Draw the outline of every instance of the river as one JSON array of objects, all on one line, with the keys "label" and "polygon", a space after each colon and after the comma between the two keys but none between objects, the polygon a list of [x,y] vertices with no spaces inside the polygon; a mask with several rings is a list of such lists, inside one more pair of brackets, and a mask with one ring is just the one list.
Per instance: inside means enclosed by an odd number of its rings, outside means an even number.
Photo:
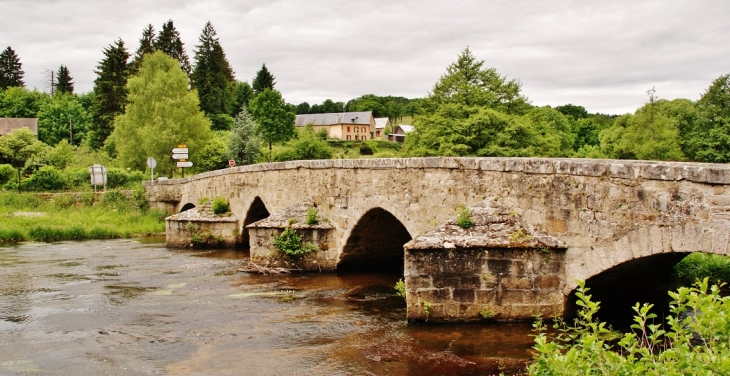
[{"label": "river", "polygon": [[405,321],[405,303],[392,288],[400,276],[391,274],[297,274],[266,276],[236,271],[245,261],[244,253],[224,250],[200,251],[167,249],[160,239],[67,242],[55,244],[29,243],[0,249],[0,375],[431,375],[487,375],[496,373],[515,374],[523,371],[531,356],[530,324],[410,325]]}]

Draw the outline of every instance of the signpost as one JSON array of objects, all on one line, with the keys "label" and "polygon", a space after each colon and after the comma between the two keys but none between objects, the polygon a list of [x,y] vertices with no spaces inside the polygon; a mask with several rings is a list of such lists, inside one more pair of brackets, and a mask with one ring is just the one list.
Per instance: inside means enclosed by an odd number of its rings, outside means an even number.
[{"label": "signpost", "polygon": [[106,191],[107,177],[107,168],[98,164],[95,164],[89,168],[91,183],[94,188],[94,192],[96,193],[97,185],[103,185]]},{"label": "signpost", "polygon": [[181,168],[181,175],[184,179],[184,168],[188,168],[193,166],[193,163],[185,160],[188,159],[188,148],[183,144],[177,147],[172,149],[172,158],[178,161],[176,165],[179,168]]},{"label": "signpost", "polygon": [[156,161],[153,157],[149,157],[147,160],[147,165],[151,170],[151,182],[154,183],[154,169],[156,166]]},{"label": "signpost", "polygon": [[235,165],[235,160],[231,159],[228,163],[230,167],[234,167]]}]

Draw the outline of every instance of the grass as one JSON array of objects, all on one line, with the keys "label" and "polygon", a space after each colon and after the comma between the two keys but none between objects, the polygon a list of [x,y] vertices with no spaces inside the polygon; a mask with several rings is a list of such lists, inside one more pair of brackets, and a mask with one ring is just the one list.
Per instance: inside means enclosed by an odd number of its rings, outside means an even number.
[{"label": "grass", "polygon": [[692,286],[696,281],[704,279],[705,277],[709,278],[709,282],[714,284],[720,282],[730,283],[730,257],[721,255],[707,254],[698,252],[690,254],[677,264],[673,270],[678,282],[683,286]]},{"label": "grass", "polygon": [[69,194],[50,197],[31,193],[20,194],[13,192],[0,193],[0,243],[16,243],[26,241],[52,242],[70,240],[125,238],[157,234],[165,232],[164,218],[166,213],[154,210],[141,209],[138,201],[119,192],[112,191],[104,195],[83,194],[79,195]]}]

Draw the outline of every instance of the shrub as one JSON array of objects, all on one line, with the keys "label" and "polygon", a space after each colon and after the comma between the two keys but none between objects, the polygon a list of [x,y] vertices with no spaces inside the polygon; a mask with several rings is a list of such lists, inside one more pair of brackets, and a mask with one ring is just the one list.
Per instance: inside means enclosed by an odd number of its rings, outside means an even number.
[{"label": "shrub", "polygon": [[217,215],[221,215],[227,213],[230,209],[229,204],[226,199],[225,199],[221,197],[217,197],[213,200],[211,208],[213,209],[213,213]]},{"label": "shrub", "polygon": [[312,251],[316,250],[316,247],[310,243],[302,244],[302,238],[292,227],[287,227],[283,232],[274,238],[273,243],[276,249],[288,256],[293,257],[298,257]]},{"label": "shrub", "polygon": [[474,223],[470,217],[471,213],[469,209],[463,205],[460,205],[458,209],[458,215],[456,220],[456,224],[463,229],[467,229],[473,227]]},{"label": "shrub", "polygon": [[370,144],[363,142],[365,143],[361,143],[359,147],[359,151],[361,155],[372,155],[374,154],[374,150],[373,148]]},{"label": "shrub", "polygon": [[17,229],[0,229],[0,243],[18,243],[26,240],[25,235]]},{"label": "shrub", "polygon": [[7,183],[12,180],[17,178],[17,170],[14,168],[9,164],[4,164],[0,165],[0,185],[3,185]]},{"label": "shrub", "polygon": [[77,197],[73,194],[57,194],[51,199],[52,205],[58,209],[64,209],[69,207],[74,206],[78,203]]},{"label": "shrub", "polygon": [[90,174],[87,168],[69,168],[71,169],[66,169],[63,173],[67,182],[68,188],[74,190],[90,190],[92,187],[90,183]]},{"label": "shrub", "polygon": [[305,223],[310,226],[313,226],[318,224],[320,219],[319,218],[318,214],[317,209],[313,208],[308,208],[306,214],[306,216]]},{"label": "shrub", "polygon": [[569,326],[559,319],[553,327],[559,330],[550,337],[540,319],[534,325],[537,332],[533,348],[537,351],[535,362],[528,368],[531,375],[635,375],[641,374],[660,375],[695,375],[726,374],[730,366],[730,297],[721,297],[719,285],[708,286],[708,278],[689,288],[683,287],[669,294],[672,299],[670,309],[672,313],[666,320],[666,329],[659,325],[650,323],[657,316],[650,312],[652,304],[634,305],[635,315],[631,333],[626,333],[614,344],[606,323],[594,320],[600,303],[592,301],[584,282],[580,282],[576,293],[580,310],[574,326]]},{"label": "shrub", "polygon": [[119,168],[107,168],[107,189],[121,188],[125,186],[129,180],[129,174],[126,170]]},{"label": "shrub", "polygon": [[67,186],[67,182],[59,171],[50,166],[43,166],[28,179],[21,182],[21,189],[28,191],[57,191],[64,190]]}]

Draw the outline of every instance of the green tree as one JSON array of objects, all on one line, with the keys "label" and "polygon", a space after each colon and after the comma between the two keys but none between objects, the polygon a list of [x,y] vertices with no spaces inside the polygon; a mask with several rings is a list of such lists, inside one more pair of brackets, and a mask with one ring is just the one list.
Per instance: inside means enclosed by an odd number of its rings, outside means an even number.
[{"label": "green tree", "polygon": [[36,90],[30,91],[23,87],[12,87],[0,92],[0,117],[19,118],[35,118],[44,102],[50,99],[50,95]]},{"label": "green tree", "polygon": [[521,94],[521,83],[516,79],[509,80],[497,72],[495,68],[484,68],[484,61],[477,61],[468,47],[459,56],[457,61],[448,66],[446,74],[441,77],[424,103],[427,112],[434,112],[439,106],[450,103],[471,106],[487,107],[510,114],[524,114],[530,107],[526,97]]},{"label": "green tree", "polygon": [[287,149],[277,154],[273,159],[277,161],[302,160],[331,159],[333,154],[332,149],[325,141],[316,134],[312,125],[310,124],[297,131],[297,138],[290,142]]},{"label": "green tree", "polygon": [[228,155],[240,165],[254,164],[262,156],[261,147],[261,140],[256,133],[257,125],[245,104],[236,117],[234,126],[232,130],[228,145]]},{"label": "green tree", "polygon": [[579,106],[571,104],[566,104],[568,105],[559,106],[554,109],[565,115],[570,116],[575,120],[583,119],[588,117],[588,113],[583,106]]},{"label": "green tree", "polygon": [[49,150],[46,156],[49,163],[58,170],[62,170],[69,166],[74,160],[75,154],[73,146],[69,144],[67,140],[63,138],[56,146]]},{"label": "green tree", "polygon": [[254,93],[254,97],[264,92],[265,88],[266,89],[274,90],[275,83],[275,78],[269,71],[263,63],[262,68],[258,71],[255,77],[252,82],[252,86]]},{"label": "green tree", "polygon": [[687,132],[686,141],[686,148],[691,159],[703,162],[726,163],[730,162],[730,75],[723,75],[715,79],[697,103],[696,108],[696,124]]},{"label": "green tree", "polygon": [[55,88],[56,86],[56,93],[63,94],[72,94],[74,90],[74,83],[67,66],[61,65],[58,70],[57,74]]},{"label": "green tree", "polygon": [[193,88],[197,89],[201,108],[213,122],[213,128],[219,130],[227,130],[229,121],[221,120],[223,115],[228,118],[228,114],[233,112],[232,106],[235,102],[235,81],[233,71],[218,40],[216,31],[210,22],[207,22],[199,38],[200,44],[196,46],[195,55],[195,66],[191,76],[191,83]]},{"label": "green tree", "polygon": [[6,89],[10,87],[24,87],[25,85],[23,80],[24,72],[22,69],[22,65],[19,58],[11,47],[9,45],[0,55],[0,89]]},{"label": "green tree", "polygon": [[93,92],[94,93],[93,128],[90,132],[89,143],[95,150],[101,147],[112,132],[114,119],[118,115],[124,112],[127,98],[127,91],[126,86],[129,73],[127,66],[129,55],[122,40],[118,39],[115,43],[104,49],[104,58],[97,66]]},{"label": "green tree", "polygon": [[617,119],[611,128],[606,129],[600,133],[601,150],[608,158],[651,160],[684,160],[685,156],[680,145],[679,120],[667,111],[669,101],[661,100],[656,102],[652,101],[636,111],[633,115],[625,115]]},{"label": "green tree", "polygon": [[85,137],[92,123],[92,116],[84,109],[77,96],[70,94],[58,94],[43,103],[38,113],[38,139],[43,142],[52,146],[57,144],[62,140],[68,140],[72,136],[74,145],[79,145]]},{"label": "green tree", "polygon": [[159,50],[178,61],[181,69],[189,76],[190,76],[192,69],[182,41],[179,34],[174,25],[172,20],[168,20],[168,22],[164,23],[161,31],[158,35],[154,45],[155,50]]},{"label": "green tree", "polygon": [[295,114],[299,115],[300,114],[308,114],[311,108],[308,102],[303,102],[295,106]]},{"label": "green tree", "polygon": [[290,110],[286,103],[278,91],[266,88],[251,101],[251,114],[256,121],[258,126],[256,132],[269,147],[269,160],[271,160],[273,143],[286,141],[293,137],[295,133],[295,128],[294,124],[295,116],[294,112]]},{"label": "green tree", "polygon": [[162,175],[169,175],[176,168],[173,162],[168,163],[162,162],[170,160],[171,150],[181,144],[185,144],[189,148],[191,161],[196,161],[196,153],[200,153],[211,136],[210,123],[199,108],[198,98],[194,91],[188,91],[188,76],[181,70],[178,63],[160,50],[144,57],[138,74],[130,79],[127,86],[129,93],[129,103],[124,114],[118,115],[114,122],[115,128],[111,138],[116,146],[119,160],[124,166],[138,170],[144,170],[147,157],[153,157],[159,162],[156,170]]},{"label": "green tree", "polygon": [[137,72],[141,64],[143,57],[148,54],[154,53],[155,49],[154,45],[155,43],[155,36],[156,36],[154,28],[150,23],[143,29],[142,36],[139,41],[139,46],[136,51],[134,56],[129,64],[130,71],[134,74]]},{"label": "green tree", "polygon": [[198,155],[195,171],[202,172],[222,169],[228,167],[228,161],[229,157],[228,148],[226,142],[223,138],[228,136],[228,132],[216,132],[216,135],[209,140]]},{"label": "green tree", "polygon": [[244,106],[248,108],[250,100],[254,97],[252,86],[248,82],[242,81],[236,81],[234,89],[235,96],[234,109],[232,116],[236,117]]},{"label": "green tree", "polygon": [[26,161],[33,157],[35,154],[42,153],[47,146],[41,142],[37,140],[35,134],[27,128],[20,128],[12,131],[8,134],[0,137],[0,156],[2,162],[11,164],[17,168],[19,180],[20,176],[21,167],[25,165]]},{"label": "green tree", "polygon": [[323,113],[339,113],[344,112],[344,103],[340,102],[335,102],[330,99],[328,99],[324,101],[322,105],[322,109]]}]

